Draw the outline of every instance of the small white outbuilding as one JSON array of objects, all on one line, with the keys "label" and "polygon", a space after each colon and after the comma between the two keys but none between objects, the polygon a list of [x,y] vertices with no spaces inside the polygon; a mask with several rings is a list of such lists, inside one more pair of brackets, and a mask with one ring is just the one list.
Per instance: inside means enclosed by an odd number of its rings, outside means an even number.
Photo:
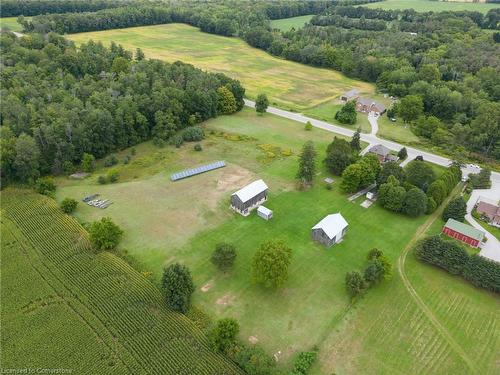
[{"label": "small white outbuilding", "polygon": [[258,216],[266,220],[270,220],[273,216],[273,211],[269,209],[264,206],[259,206],[257,210],[257,212]]},{"label": "small white outbuilding", "polygon": [[347,230],[348,224],[347,222],[339,212],[334,214],[328,215],[324,218],[312,228],[311,233],[313,239],[319,242],[328,247],[329,247],[336,243],[340,242],[343,238]]}]

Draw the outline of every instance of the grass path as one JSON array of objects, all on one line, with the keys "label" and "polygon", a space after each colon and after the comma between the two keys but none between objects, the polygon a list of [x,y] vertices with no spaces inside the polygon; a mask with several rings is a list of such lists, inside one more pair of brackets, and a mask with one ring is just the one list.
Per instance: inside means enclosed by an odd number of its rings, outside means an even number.
[{"label": "grass path", "polygon": [[414,301],[433,325],[447,342],[463,360],[474,374],[478,373],[475,366],[463,349],[453,338],[445,327],[441,324],[439,320],[419,295],[411,283],[405,271],[405,262],[409,252],[420,238],[424,235],[438,217],[441,215],[444,208],[448,203],[458,192],[462,186],[460,184],[441,206],[427,220],[424,224],[420,226],[414,236],[404,249],[397,261],[397,266],[398,272],[403,282],[405,288],[409,293]]}]

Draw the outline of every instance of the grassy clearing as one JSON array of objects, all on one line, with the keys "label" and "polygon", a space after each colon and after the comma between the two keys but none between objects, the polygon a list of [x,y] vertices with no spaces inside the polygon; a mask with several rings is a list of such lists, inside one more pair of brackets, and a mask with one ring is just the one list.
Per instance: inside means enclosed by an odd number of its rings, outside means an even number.
[{"label": "grassy clearing", "polygon": [[0,28],[13,31],[20,32],[22,31],[22,27],[23,26],[16,22],[18,17],[2,17],[4,18],[0,18]]},{"label": "grassy clearing", "polygon": [[[455,277],[435,267],[419,262],[410,251],[404,266],[406,275],[412,287],[426,307],[425,311],[410,295],[409,291],[402,282],[400,274],[388,284],[382,284],[364,297],[331,335],[324,340],[320,355],[320,361],[312,373],[316,374],[331,373],[356,373],[377,374],[381,372],[391,374],[421,373],[432,374],[452,373],[459,374],[494,374],[498,372],[500,343],[498,326],[500,322],[497,312],[500,306],[500,302],[495,295],[474,287],[459,277]],[[433,223],[426,229],[426,234],[440,233],[443,223],[438,212]],[[440,325],[439,331],[431,320]]]},{"label": "grassy clearing", "polygon": [[254,98],[262,92],[267,94],[271,102],[288,109],[299,111],[339,97],[343,92],[356,88],[368,95],[374,92],[374,86],[370,84],[348,78],[336,71],[316,68],[276,58],[261,50],[253,48],[240,39],[225,37],[204,33],[193,27],[182,24],[163,25],[110,30],[69,35],[68,38],[78,43],[86,42],[90,39],[108,44],[112,41],[122,44],[126,49],[142,48],[147,56],[171,62],[180,60],[210,71],[221,72],[240,80],[246,89],[249,98]]},{"label": "grassy clearing", "polygon": [[340,110],[343,105],[338,102],[338,100],[327,102],[319,105],[306,110],[304,113],[307,116],[339,125],[354,130],[359,127],[363,133],[371,133],[371,126],[366,115],[362,113],[357,113],[357,122],[353,125],[347,125],[338,123],[335,119],[335,113]]},{"label": "grassy clearing", "polygon": [[[94,208],[79,206],[76,215],[83,220],[90,220],[102,215],[110,216],[125,229],[126,234],[121,247],[158,279],[164,265],[176,261],[186,263],[192,270],[197,288],[194,301],[213,317],[235,316],[241,323],[241,339],[246,341],[254,335],[269,353],[281,352],[279,361],[285,368],[296,351],[309,349],[331,334],[349,305],[343,282],[346,271],[363,267],[367,251],[378,246],[394,261],[425,218],[413,219],[393,214],[375,205],[366,210],[360,206],[361,201],[349,202],[338,189],[338,177],[331,191],[326,190],[321,180],[329,174],[321,167],[314,189],[297,192],[294,181],[297,164],[296,156],[305,140],[314,140],[321,159],[333,134],[318,130],[304,131],[303,125],[270,115],[258,116],[252,111],[246,110],[236,115],[217,118],[206,123],[209,136],[203,143],[204,151],[195,153],[188,144],[176,151],[168,148],[155,152],[165,152],[169,157],[159,163],[165,171],[135,179],[130,172],[123,173],[129,180],[114,185],[98,186],[93,183],[94,176],[88,180],[63,184],[58,190],[57,200],[67,196],[80,198],[86,193],[99,192],[117,202],[103,212]],[[283,238],[293,249],[294,257],[289,280],[283,290],[272,293],[250,283],[250,260],[262,241]],[[261,176],[270,185],[271,193],[267,206],[275,211],[275,217],[269,222],[265,222],[254,214],[246,219],[229,211],[229,195],[245,182]],[[310,228],[327,214],[340,211],[350,225],[346,240],[328,250],[310,240]],[[209,261],[214,245],[223,240],[237,244],[238,254],[234,270],[228,274],[219,273]],[[230,167],[174,183],[168,180],[169,173],[181,167],[221,159],[226,160]],[[293,156],[268,158],[261,146],[264,142],[275,150],[291,149]],[[136,161],[155,153],[148,143],[137,148]],[[210,286],[206,292],[200,290],[205,285]],[[132,163],[122,168],[136,168]],[[233,180],[231,175],[244,176]]]},{"label": "grassy clearing", "polygon": [[461,10],[475,11],[485,13],[491,9],[498,8],[500,4],[488,3],[481,2],[481,3],[474,2],[458,1],[455,2],[451,1],[441,1],[419,0],[385,0],[385,1],[363,5],[363,6],[371,8],[392,9],[413,9],[419,12],[433,11],[437,12],[442,11],[463,11]]},{"label": "grassy clearing", "polygon": [[498,239],[500,240],[500,228],[499,228],[492,226],[485,222],[479,219],[476,219],[476,223],[477,222],[486,230]]},{"label": "grassy clearing", "polygon": [[121,259],[108,252],[93,253],[84,230],[76,221],[62,213],[53,200],[25,190],[8,189],[2,192],[2,250],[1,254],[2,270],[2,336],[2,366],[6,368],[66,368],[80,374],[100,374],[109,373],[130,374],[158,372],[172,374],[184,373],[219,374],[222,368],[229,373],[240,373],[234,366],[208,349],[208,342],[200,330],[184,316],[167,310],[160,292],[142,275],[135,271]]},{"label": "grassy clearing", "polygon": [[303,15],[305,16],[300,16],[282,19],[274,20],[271,21],[271,27],[274,29],[278,29],[284,32],[289,31],[293,28],[297,30],[305,25],[314,15]]}]

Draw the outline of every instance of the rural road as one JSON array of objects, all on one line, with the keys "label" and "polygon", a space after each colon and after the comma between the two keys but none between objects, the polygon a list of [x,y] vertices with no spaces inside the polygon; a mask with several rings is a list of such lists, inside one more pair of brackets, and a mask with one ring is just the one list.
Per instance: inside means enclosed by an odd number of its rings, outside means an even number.
[{"label": "rural road", "polygon": [[[480,254],[490,259],[500,261],[500,242],[492,234],[488,232],[475,221],[470,214],[472,208],[469,209],[470,204],[474,205],[480,195],[489,197],[498,201],[500,198],[500,173],[491,171],[492,188],[487,190],[474,190],[468,202],[468,213],[466,219],[474,226],[486,232],[487,241]],[[420,154],[427,161],[438,165],[447,167],[452,161],[451,159],[384,139],[378,138],[376,134],[378,130],[377,119],[368,117],[372,128],[371,134],[361,133],[361,140],[370,144],[360,154],[366,153],[371,146],[377,144],[381,144],[394,151],[399,151],[402,147],[406,147],[409,156],[400,164],[403,166]],[[314,127],[349,137],[353,137],[354,131],[346,128],[331,124],[327,122],[311,118],[298,113],[291,112],[274,107],[268,107],[267,112],[279,116],[303,123],[310,122]],[[478,173],[480,169],[469,164],[462,168],[462,172],[465,176],[471,173]],[[252,108],[255,108],[255,102],[250,100],[245,99],[245,105]]]}]

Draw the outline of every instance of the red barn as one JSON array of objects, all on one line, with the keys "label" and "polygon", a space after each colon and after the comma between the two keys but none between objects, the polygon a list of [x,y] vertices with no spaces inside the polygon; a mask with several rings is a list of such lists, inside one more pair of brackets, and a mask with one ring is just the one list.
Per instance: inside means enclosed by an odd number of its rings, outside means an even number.
[{"label": "red barn", "polygon": [[471,226],[450,218],[444,226],[441,232],[450,237],[465,243],[470,246],[478,248],[483,239],[485,234],[485,233]]}]

